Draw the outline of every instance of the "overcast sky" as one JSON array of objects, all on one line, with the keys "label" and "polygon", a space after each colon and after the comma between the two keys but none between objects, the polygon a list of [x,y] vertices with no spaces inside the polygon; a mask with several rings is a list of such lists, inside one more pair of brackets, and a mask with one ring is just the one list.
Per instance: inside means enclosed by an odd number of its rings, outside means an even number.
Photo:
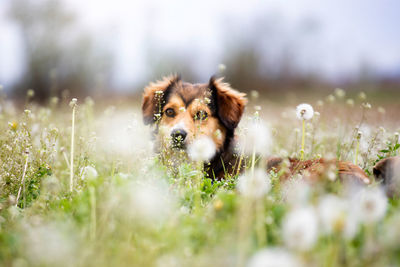
[{"label": "overcast sky", "polygon": [[[317,71],[326,77],[333,78],[350,75],[358,71],[360,62],[367,62],[375,66],[381,73],[400,73],[400,1],[396,0],[298,0],[294,1],[284,0],[250,0],[244,1],[222,0],[204,0],[200,1],[174,0],[129,1],[123,0],[104,1],[94,0],[63,0],[66,6],[78,14],[79,31],[83,29],[91,32],[99,42],[105,41],[110,45],[115,56],[113,82],[118,87],[128,87],[138,82],[151,71],[145,63],[144,53],[149,37],[160,51],[171,51],[175,54],[187,55],[201,78],[205,78],[215,71],[223,53],[231,31],[234,35],[243,34],[244,39],[254,24],[254,18],[270,17],[278,22],[275,33],[283,38],[302,38],[295,34],[295,30],[308,21],[315,22],[318,27],[312,37],[299,42],[298,53],[299,63],[304,70]],[[23,72],[24,58],[18,29],[8,20],[6,13],[9,3],[13,0],[0,0],[0,84],[8,86],[17,80]]]}]

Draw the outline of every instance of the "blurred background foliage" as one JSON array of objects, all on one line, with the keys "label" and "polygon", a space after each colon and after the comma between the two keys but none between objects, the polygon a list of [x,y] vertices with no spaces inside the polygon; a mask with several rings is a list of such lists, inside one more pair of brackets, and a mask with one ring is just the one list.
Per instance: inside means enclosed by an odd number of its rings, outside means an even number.
[{"label": "blurred background foliage", "polygon": [[[133,68],[129,71],[121,71],[118,65],[123,61],[130,61],[132,57],[124,57],[123,49],[119,50],[114,44],[120,42],[117,29],[112,41],[114,25],[104,28],[104,32],[111,31],[100,39],[95,33],[81,26],[79,16],[67,1],[53,0],[30,1],[26,0],[12,0],[3,5],[4,13],[18,30],[23,54],[19,78],[8,84],[6,89],[17,99],[24,97],[28,89],[34,89],[36,100],[43,101],[52,96],[79,97],[90,95],[94,97],[103,97],[137,96],[148,82],[171,73],[180,73],[185,80],[192,82],[206,82],[209,76],[216,74],[223,76],[237,89],[247,92],[254,90],[270,97],[284,97],[289,92],[325,93],[337,87],[342,87],[346,90],[370,91],[379,94],[398,93],[400,88],[400,63],[389,71],[383,71],[368,60],[360,60],[356,71],[347,73],[344,66],[344,74],[331,76],[320,70],[318,64],[312,65],[318,56],[318,52],[305,54],[304,50],[312,50],[324,29],[317,20],[310,16],[300,20],[293,29],[288,26],[284,17],[270,11],[249,13],[250,19],[244,21],[234,16],[221,17],[215,28],[223,41],[218,48],[210,48],[205,64],[198,64],[196,52],[202,46],[208,46],[206,38],[200,34],[198,39],[192,40],[193,47],[181,49],[180,44],[184,38],[174,40],[168,44],[160,43],[157,34],[161,31],[165,31],[156,20],[160,10],[154,7],[154,1],[144,8],[144,24],[136,26],[142,29],[142,45],[131,49],[139,49],[141,56],[137,58],[138,72]],[[170,19],[178,21],[176,25],[183,25],[186,21],[180,21],[171,15]],[[122,74],[128,77],[125,83],[118,82]],[[6,77],[0,69],[0,85]],[[174,37],[176,29],[170,28],[170,32]],[[87,12],[96,12],[96,10],[84,10],[83,14]],[[328,51],[335,57],[336,50]],[[132,31],[131,39],[137,38]],[[193,27],[194,36],[198,29]]]}]

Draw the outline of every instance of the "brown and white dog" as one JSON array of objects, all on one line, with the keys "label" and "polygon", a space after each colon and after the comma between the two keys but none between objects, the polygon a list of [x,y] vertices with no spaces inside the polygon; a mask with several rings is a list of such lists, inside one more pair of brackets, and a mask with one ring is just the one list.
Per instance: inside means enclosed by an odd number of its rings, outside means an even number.
[{"label": "brown and white dog", "polygon": [[[188,145],[199,135],[205,135],[211,138],[215,144],[215,155],[209,163],[205,165],[209,178],[220,179],[228,175],[232,176],[242,169],[241,163],[234,150],[235,144],[234,140],[236,128],[241,120],[247,101],[245,94],[232,89],[229,84],[225,83],[221,79],[211,78],[209,83],[199,84],[193,84],[182,81],[179,76],[169,76],[147,86],[144,90],[142,108],[144,123],[153,125],[158,149],[162,147],[168,151],[176,150],[184,152]],[[356,165],[346,162],[327,161],[323,159],[304,161],[289,159],[290,165],[284,177],[289,177],[296,173],[310,173],[310,180],[314,180],[319,177],[329,168],[334,167],[338,172],[341,179],[354,178],[364,184],[370,183],[369,177]],[[279,170],[284,159],[278,158],[270,158],[266,164],[268,170],[274,169]]]},{"label": "brown and white dog", "polygon": [[177,149],[184,152],[188,145],[199,135],[205,135],[211,138],[215,145],[215,155],[206,167],[210,178],[222,178],[226,172],[232,174],[238,166],[237,159],[234,152],[234,142],[233,142],[235,130],[242,116],[247,100],[244,93],[241,93],[231,88],[229,84],[223,82],[221,78],[219,79],[212,77],[208,83],[200,84],[193,84],[182,81],[178,75],[165,77],[160,81],[150,84],[144,89],[142,108],[144,123],[155,125],[155,135],[158,148],[162,147],[168,149]]}]

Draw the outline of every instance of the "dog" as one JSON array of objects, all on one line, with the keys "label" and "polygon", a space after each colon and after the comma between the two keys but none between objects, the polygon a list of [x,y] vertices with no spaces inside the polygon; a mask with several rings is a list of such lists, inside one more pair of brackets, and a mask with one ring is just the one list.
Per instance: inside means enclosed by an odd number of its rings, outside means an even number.
[{"label": "dog", "polygon": [[[244,169],[244,161],[240,160],[236,150],[235,131],[243,115],[247,102],[246,95],[233,89],[229,84],[224,82],[222,78],[211,77],[208,83],[198,84],[193,84],[182,81],[179,75],[173,75],[151,83],[144,89],[142,106],[143,120],[145,124],[154,126],[154,133],[159,153],[162,147],[165,151],[172,151],[186,153],[186,149],[198,135],[205,135],[211,138],[215,145],[215,156],[204,166],[208,176],[213,179],[220,179],[238,174]],[[348,162],[338,162],[321,159],[315,160],[302,161],[295,159],[289,159],[290,166],[282,177],[288,177],[298,173],[306,173],[310,180],[316,180],[315,177],[321,177],[323,172],[333,166],[338,172],[341,180],[354,178],[364,184],[370,184],[369,177],[357,166]],[[283,158],[271,158],[266,161],[267,171],[282,169]]]},{"label": "dog", "polygon": [[376,181],[382,183],[387,195],[392,198],[400,196],[400,156],[393,156],[395,157],[390,157],[383,159],[376,163],[373,169],[373,173],[375,177]]},{"label": "dog", "polygon": [[235,130],[240,121],[247,103],[246,95],[235,90],[221,78],[211,77],[208,83],[200,84],[193,84],[182,81],[179,75],[172,75],[150,84],[144,89],[142,106],[143,120],[145,124],[154,126],[154,132],[158,150],[162,147],[167,150],[184,151],[198,135],[205,135],[211,138],[215,145],[214,157],[204,166],[208,176],[213,179],[219,179],[228,174],[232,176],[239,167],[238,158],[235,152],[234,143]]}]

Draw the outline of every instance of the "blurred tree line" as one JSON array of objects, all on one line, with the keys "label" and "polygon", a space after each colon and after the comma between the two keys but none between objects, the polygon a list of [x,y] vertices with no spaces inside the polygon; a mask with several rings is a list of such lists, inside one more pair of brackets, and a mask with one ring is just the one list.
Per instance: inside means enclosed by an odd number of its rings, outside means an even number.
[{"label": "blurred tree line", "polygon": [[[73,13],[66,8],[61,0],[13,0],[9,15],[19,27],[23,40],[26,64],[23,77],[15,87],[13,92],[18,96],[23,96],[28,89],[34,89],[37,100],[44,100],[51,96],[59,96],[67,92],[74,96],[94,95],[94,91],[109,94],[112,85],[111,81],[114,58],[110,50],[95,41],[91,35],[78,28],[77,20]],[[252,25],[243,26],[239,20],[223,18],[221,32],[225,41],[220,45],[224,47],[221,61],[227,68],[218,74],[224,76],[234,87],[244,91],[257,90],[268,95],[297,90],[314,91],[323,89],[330,90],[336,86],[344,86],[351,89],[372,90],[387,88],[392,91],[399,91],[400,79],[383,79],[375,75],[372,67],[368,64],[360,65],[360,75],[354,79],[337,84],[333,84],[320,76],[318,72],[304,71],[301,65],[299,57],[301,49],[309,49],[314,37],[319,34],[319,23],[307,18],[295,28],[288,31],[281,19],[273,14],[256,14]],[[199,78],[191,52],[163,50],[151,36],[156,29],[151,27],[145,31],[148,36],[144,51],[146,67],[150,69],[150,73],[141,79],[140,84],[132,85],[141,88],[150,81],[158,79],[170,73],[180,73],[185,80],[193,82],[204,80]],[[130,90],[130,92],[141,93],[141,90]]]},{"label": "blurred tree line", "polygon": [[26,64],[23,77],[15,87],[14,92],[17,96],[25,94],[28,89],[33,89],[35,93],[35,99],[44,100],[51,96],[59,96],[63,93],[68,92],[72,95],[86,95],[92,88],[101,89],[107,87],[111,69],[111,54],[104,49],[99,48],[89,34],[76,32],[75,16],[64,7],[61,1],[55,0],[34,1],[26,0],[13,0],[11,4],[10,16],[20,29],[24,47]]}]

